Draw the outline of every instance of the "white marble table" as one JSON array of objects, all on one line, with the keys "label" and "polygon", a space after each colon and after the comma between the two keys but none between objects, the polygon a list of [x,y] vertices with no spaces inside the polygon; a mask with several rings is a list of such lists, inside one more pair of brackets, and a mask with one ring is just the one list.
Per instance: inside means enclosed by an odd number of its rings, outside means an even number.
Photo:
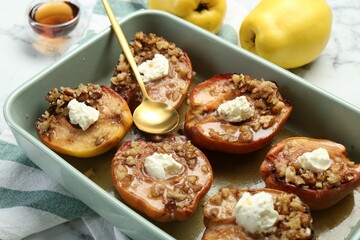
[{"label": "white marble table", "polygon": [[[315,85],[331,93],[356,107],[360,108],[360,97],[359,93],[360,85],[360,0],[344,0],[340,1],[332,0],[328,0],[329,5],[333,8],[333,25],[331,38],[326,48],[318,59],[312,63],[302,68],[293,70],[293,72],[304,78],[310,83]],[[0,100],[2,113],[3,105],[4,101],[10,92],[45,68],[58,60],[62,56],[44,56],[37,52],[32,48],[24,30],[25,23],[25,13],[26,5],[31,1],[25,0],[14,0],[6,2],[6,11],[2,11],[0,25],[0,75],[1,91]],[[80,219],[59,226],[44,232],[38,233],[27,239],[94,239]],[[108,26],[109,24],[106,17],[93,14],[89,20],[88,33],[95,33]],[[240,12],[239,21],[243,16],[240,15],[249,11],[258,1],[232,0],[239,2],[245,9],[229,9],[233,17],[236,12]],[[1,139],[8,139],[15,143],[9,130],[6,125],[2,114],[0,117],[0,135]]]}]

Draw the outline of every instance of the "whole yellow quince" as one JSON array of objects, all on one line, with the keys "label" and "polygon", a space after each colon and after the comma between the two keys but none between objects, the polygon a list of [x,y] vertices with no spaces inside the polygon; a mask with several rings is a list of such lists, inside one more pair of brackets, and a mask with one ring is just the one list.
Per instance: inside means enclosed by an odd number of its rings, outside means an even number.
[{"label": "whole yellow quince", "polygon": [[226,11],[226,0],[148,0],[148,8],[153,9],[162,10],[168,12],[184,19],[205,29],[213,33],[217,33],[221,27]]},{"label": "whole yellow quince", "polygon": [[240,43],[243,48],[252,52],[286,69],[294,68],[302,66],[312,61],[319,56],[326,46],[330,37],[332,22],[332,13],[331,9],[325,0],[262,0],[244,19],[241,25],[239,33],[240,37]]}]

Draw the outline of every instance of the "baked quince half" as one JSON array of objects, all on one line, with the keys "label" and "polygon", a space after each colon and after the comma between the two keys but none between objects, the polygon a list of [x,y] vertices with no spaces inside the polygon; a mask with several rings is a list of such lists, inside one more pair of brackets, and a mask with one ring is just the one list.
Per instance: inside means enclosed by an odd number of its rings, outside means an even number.
[{"label": "baked quince half", "polygon": [[176,135],[169,135],[156,142],[140,139],[124,142],[117,151],[112,161],[111,171],[114,185],[122,200],[138,211],[143,213],[152,219],[158,222],[182,221],[189,219],[193,214],[197,208],[201,199],[203,199],[209,190],[213,180],[213,173],[211,165],[206,156],[188,140],[184,136]]},{"label": "baked quince half", "polygon": [[[164,102],[177,110],[185,99],[193,78],[194,74],[191,61],[187,53],[175,44],[153,33],[149,33],[137,32],[134,39],[129,44],[145,86],[147,92],[150,98],[155,101]],[[142,101],[142,93],[132,70],[124,54],[121,54],[114,70],[113,76],[111,79],[111,88],[121,95],[127,102],[132,112]]]},{"label": "baked quince half", "polygon": [[113,90],[109,87],[92,84],[80,84],[77,88],[63,87],[51,89],[45,98],[50,104],[49,108],[37,120],[35,125],[40,141],[53,150],[63,154],[78,157],[91,157],[99,155],[109,150],[120,142],[131,128],[133,120],[128,106],[125,100]]},{"label": "baked quince half", "polygon": [[292,137],[283,140],[271,148],[260,167],[260,174],[267,187],[293,193],[300,197],[312,210],[319,210],[329,208],[338,202],[360,185],[360,164],[356,164],[348,158],[345,146],[327,139],[318,139],[303,137]]},{"label": "baked quince half", "polygon": [[190,107],[185,116],[184,133],[197,147],[224,152],[236,154],[241,154],[255,151],[263,147],[271,141],[287,120],[292,110],[292,105],[282,97],[278,88],[275,83],[261,79],[255,79],[248,75],[229,73],[217,75],[203,82],[196,85],[191,91],[189,95],[189,103]]}]

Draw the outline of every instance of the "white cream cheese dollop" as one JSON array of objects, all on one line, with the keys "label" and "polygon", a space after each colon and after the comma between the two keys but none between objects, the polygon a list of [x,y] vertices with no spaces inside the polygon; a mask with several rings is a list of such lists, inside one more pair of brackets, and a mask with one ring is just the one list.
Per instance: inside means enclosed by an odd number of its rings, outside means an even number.
[{"label": "white cream cheese dollop", "polygon": [[245,192],[242,196],[237,203],[235,207],[235,213],[236,223],[244,228],[248,231],[252,233],[264,233],[276,230],[276,226],[274,226],[278,220],[279,214],[274,208],[274,204],[273,199],[271,194],[264,192],[259,192],[253,195],[247,192]]},{"label": "white cream cheese dollop", "polygon": [[174,160],[171,154],[155,153],[154,154],[149,156],[145,158],[145,162],[144,165],[147,172],[150,176],[157,179],[162,180],[166,179],[169,175],[173,175],[177,174],[181,172],[183,166],[178,161]]},{"label": "white cream cheese dollop", "polygon": [[142,74],[142,79],[144,83],[146,83],[152,81],[157,80],[169,74],[169,62],[167,58],[161,54],[155,54],[154,58],[150,60],[148,60],[140,64],[138,67],[139,72]]},{"label": "white cream cheese dollop", "polygon": [[99,111],[91,106],[87,106],[84,102],[79,102],[75,99],[72,99],[68,104],[67,106],[69,110],[69,116],[71,124],[78,124],[84,131],[88,129],[91,125],[97,121],[99,117]]},{"label": "white cream cheese dollop", "polygon": [[254,115],[254,109],[250,104],[246,97],[244,96],[239,96],[232,100],[227,101],[219,105],[220,106],[216,109],[220,117],[224,120],[230,122],[240,122],[246,120],[250,118]]},{"label": "white cream cheese dollop", "polygon": [[318,173],[319,172],[327,170],[330,166],[332,162],[332,161],[329,156],[328,151],[324,148],[320,147],[311,152],[307,152],[297,158],[296,162],[297,161],[303,169]]}]

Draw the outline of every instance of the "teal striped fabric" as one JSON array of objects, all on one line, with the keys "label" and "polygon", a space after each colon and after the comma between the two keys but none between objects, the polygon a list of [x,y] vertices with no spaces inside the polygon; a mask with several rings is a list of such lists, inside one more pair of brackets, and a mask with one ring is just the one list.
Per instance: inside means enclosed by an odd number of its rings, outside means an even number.
[{"label": "teal striped fabric", "polygon": [[[47,175],[29,159],[25,155],[18,146],[0,140],[0,239],[19,239],[34,232],[38,232],[52,227],[61,223],[95,213],[90,208],[69,193],[61,186]],[[28,216],[30,221],[25,221]],[[20,223],[21,229],[18,228]]]},{"label": "teal striped fabric", "polygon": [[0,148],[1,150],[0,155],[0,159],[7,159],[8,161],[12,161],[31,167],[38,169],[40,168],[35,164],[20,150],[18,146],[11,144],[8,143],[0,140]]},{"label": "teal striped fabric", "polygon": [[0,195],[1,197],[0,208],[9,208],[16,207],[20,206],[33,208],[39,210],[49,212],[66,219],[70,220],[81,217],[88,214],[93,213],[93,211],[79,200],[59,193],[48,190],[26,191],[22,191],[5,188],[0,188]]}]

